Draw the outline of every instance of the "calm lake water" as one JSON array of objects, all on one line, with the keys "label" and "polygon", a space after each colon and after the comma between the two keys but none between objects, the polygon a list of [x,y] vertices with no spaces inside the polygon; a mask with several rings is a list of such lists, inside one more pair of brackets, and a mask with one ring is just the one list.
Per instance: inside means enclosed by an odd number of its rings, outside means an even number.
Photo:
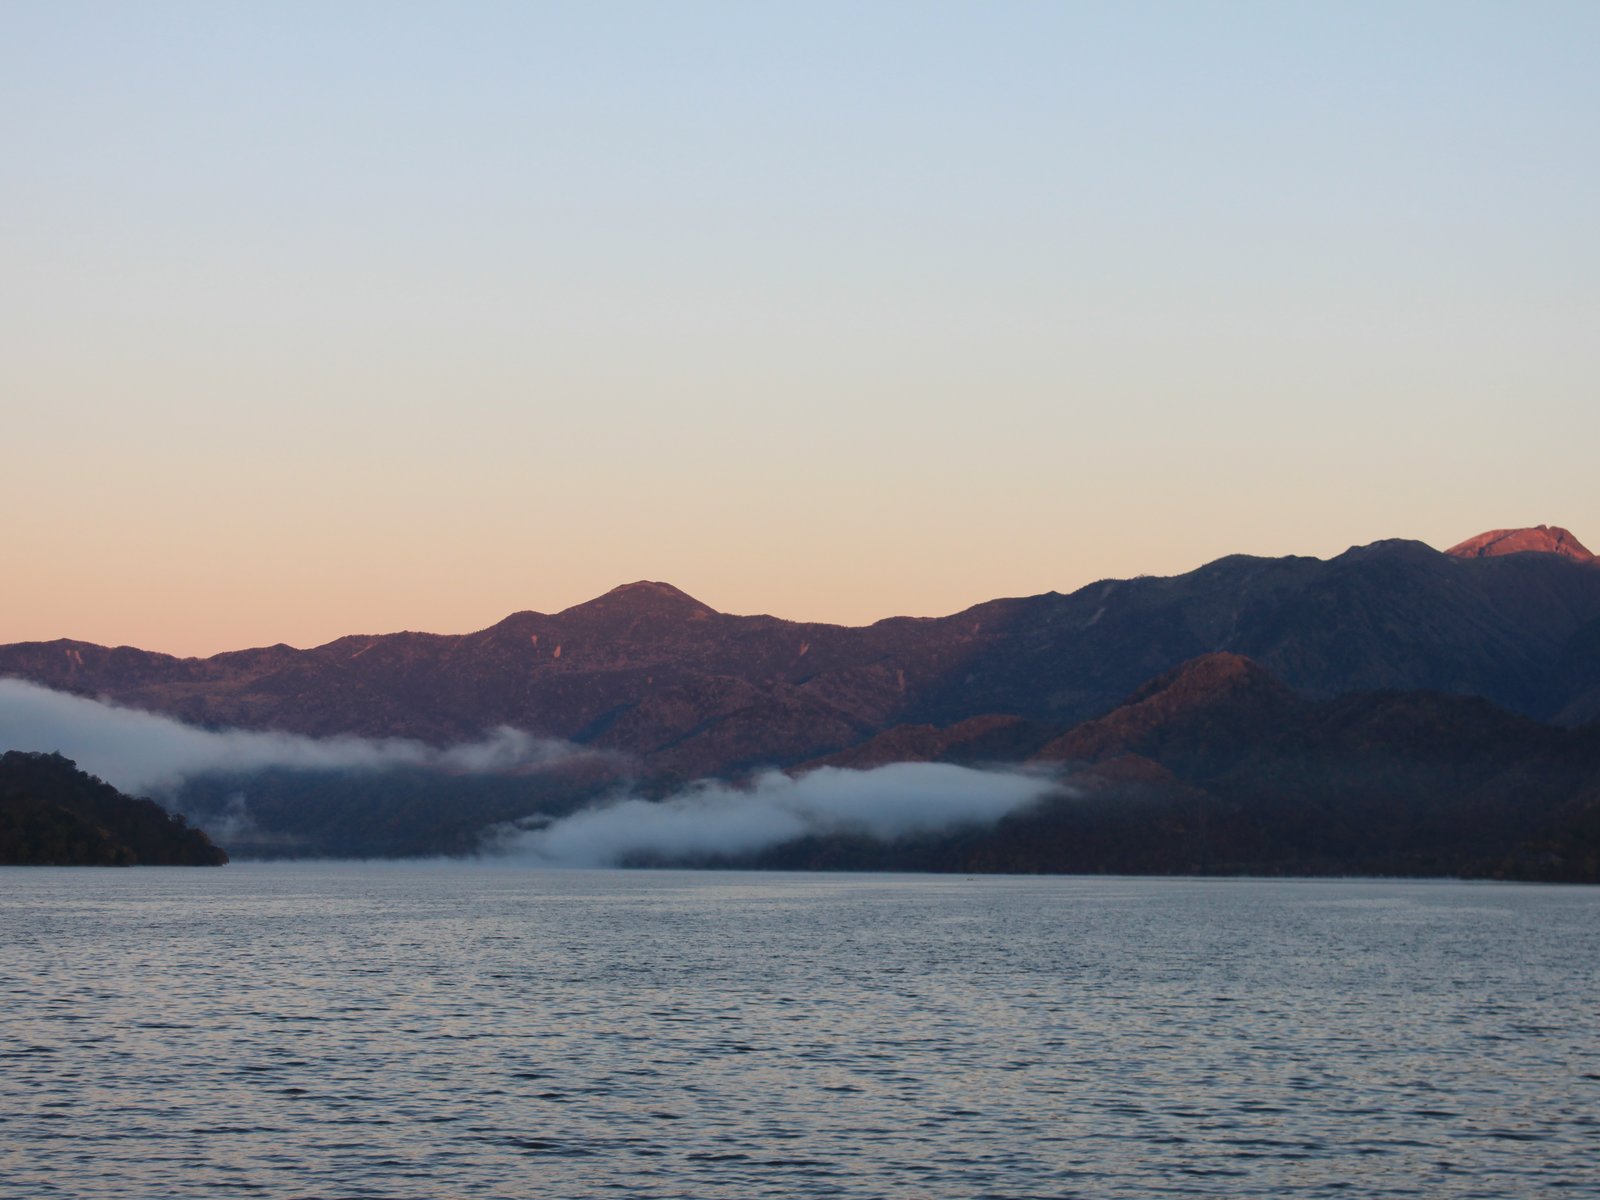
[{"label": "calm lake water", "polygon": [[1398,882],[1284,882],[531,871],[504,867],[317,864],[126,870],[0,869],[0,1191],[8,1197],[612,1197],[1118,1197],[1199,1196],[1511,1197],[1600,1195],[1600,889]]}]

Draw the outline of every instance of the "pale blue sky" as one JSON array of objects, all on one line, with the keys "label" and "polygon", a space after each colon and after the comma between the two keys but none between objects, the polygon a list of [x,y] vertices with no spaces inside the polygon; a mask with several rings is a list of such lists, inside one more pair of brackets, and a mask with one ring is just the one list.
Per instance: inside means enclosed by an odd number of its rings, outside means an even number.
[{"label": "pale blue sky", "polygon": [[1448,543],[1494,525],[1552,521],[1600,543],[1593,451],[1600,424],[1600,4],[26,4],[0,4],[0,384],[9,452],[0,490],[27,571],[0,601],[0,640],[67,635],[190,651],[393,628],[472,629],[516,608],[556,609],[630,578],[667,578],[723,609],[855,622],[1128,574],[1178,572],[1224,552],[1329,554],[1383,535]]}]

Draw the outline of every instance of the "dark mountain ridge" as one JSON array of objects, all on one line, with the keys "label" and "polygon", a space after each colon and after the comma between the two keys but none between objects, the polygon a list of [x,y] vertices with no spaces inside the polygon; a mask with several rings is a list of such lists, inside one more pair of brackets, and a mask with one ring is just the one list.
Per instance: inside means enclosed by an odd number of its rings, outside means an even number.
[{"label": "dark mountain ridge", "polygon": [[1563,552],[1445,555],[1418,542],[1392,540],[1353,549],[1332,559],[1229,556],[1178,577],[1100,581],[1073,592],[990,601],[945,618],[891,618],[860,628],[719,613],[667,584],[640,581],[555,614],[519,612],[475,634],[350,636],[305,651],[278,645],[196,659],[68,641],[0,646],[0,673],[78,694],[107,697],[205,726],[411,737],[444,744],[505,724],[634,756],[651,771],[680,776],[722,774],[759,764],[792,764],[847,750],[896,725],[946,726],[985,713],[1062,728],[1105,712],[1143,682],[1188,660],[1219,651],[1247,656],[1286,686],[1314,699],[1384,688],[1475,695],[1539,720],[1574,723],[1600,714],[1600,569]]},{"label": "dark mountain ridge", "polygon": [[149,799],[126,796],[104,782],[77,769],[74,763],[58,754],[12,751],[0,755],[0,865],[222,865],[229,857],[202,833]]},{"label": "dark mountain ridge", "polygon": [[[1097,873],[1442,875],[1600,882],[1600,724],[1565,730],[1505,712],[1481,698],[1417,691],[1356,693],[1317,701],[1294,692],[1245,658],[1222,652],[1193,660],[1143,686],[1110,712],[1052,737],[1037,738],[1028,760],[1059,765],[1071,791],[984,829],[885,846],[857,838],[814,838],[772,850],[739,865],[828,868]],[[854,752],[859,761],[880,761],[878,750],[907,745],[920,761],[969,762],[975,730],[993,726],[982,717],[942,730],[915,727],[890,729]]]},{"label": "dark mountain ridge", "polygon": [[[1056,774],[1068,791],[992,825],[883,842],[863,836],[814,836],[745,858],[641,858],[651,864],[958,871],[1456,875],[1600,882],[1600,724],[1567,730],[1508,713],[1479,698],[1418,691],[1375,691],[1315,700],[1288,688],[1250,660],[1225,652],[1194,659],[1143,685],[1107,713],[1067,728],[1003,714],[978,715],[948,726],[900,724],[850,748],[792,768],[797,776],[819,766],[870,768],[915,760]],[[283,770],[193,780],[176,799],[193,818],[228,828],[228,846],[253,856],[471,854],[494,823],[554,818],[618,794],[660,799],[679,790],[670,778],[611,776],[608,761],[581,758],[563,769],[516,777],[448,776],[419,769],[374,775]]]}]

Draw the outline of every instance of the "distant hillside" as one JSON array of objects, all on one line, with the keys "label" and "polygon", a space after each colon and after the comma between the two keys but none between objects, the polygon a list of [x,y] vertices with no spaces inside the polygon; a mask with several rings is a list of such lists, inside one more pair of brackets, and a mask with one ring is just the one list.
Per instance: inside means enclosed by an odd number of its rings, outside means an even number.
[{"label": "distant hillside", "polygon": [[57,754],[10,751],[0,756],[0,865],[221,865],[229,857],[198,830],[151,800],[127,797],[109,785],[77,769],[73,762]]},{"label": "distant hillside", "polygon": [[[802,765],[868,768],[913,761],[1060,770],[1070,791],[992,826],[886,843],[857,836],[813,837],[741,859],[695,859],[695,865],[979,872],[1436,875],[1600,882],[1600,724],[1565,730],[1506,712],[1479,698],[1389,690],[1314,699],[1290,689],[1248,658],[1223,652],[1190,661],[1147,682],[1102,716],[1066,728],[1004,715],[978,716],[945,727],[923,723],[895,726],[857,746]],[[179,798],[186,811],[227,833],[227,844],[250,856],[470,854],[489,825],[535,814],[554,819],[623,791],[658,798],[673,790],[670,778],[622,780],[598,762],[524,777],[451,777],[423,771],[358,774],[282,771],[198,779]]]},{"label": "distant hillside", "polygon": [[557,818],[629,784],[608,774],[604,763],[585,762],[529,774],[461,774],[413,767],[375,772],[275,768],[238,773],[214,772],[187,780],[170,801],[238,858],[334,857],[338,858],[468,856],[482,848],[487,828],[537,814]]},{"label": "distant hillside", "polygon": [[860,629],[719,613],[665,583],[636,582],[556,614],[520,612],[476,634],[350,636],[307,651],[277,646],[194,659],[67,641],[0,646],[0,673],[87,696],[103,696],[207,726],[414,737],[437,744],[475,737],[501,723],[622,753],[648,774],[681,778],[727,774],[761,764],[790,765],[853,750],[897,725],[943,728],[988,713],[1061,729],[1105,712],[1145,681],[1195,657],[1222,651],[1248,657],[1286,686],[1314,699],[1385,688],[1483,696],[1505,710],[1571,725],[1600,717],[1600,573],[1563,530],[1543,530],[1540,553],[1502,553],[1522,542],[1497,530],[1481,554],[1441,553],[1417,542],[1384,540],[1330,559],[1227,557],[1178,577],[1101,581],[1070,593],[994,600],[942,619],[891,618]]},{"label": "distant hillside", "polygon": [[[1474,697],[1383,691],[1316,700],[1296,694],[1248,659],[1217,653],[1191,662],[1148,683],[1110,712],[1039,743],[1030,758],[1066,768],[1075,794],[1008,818],[991,830],[888,847],[855,839],[818,840],[783,847],[758,859],[768,866],[1038,872],[1457,875],[1600,882],[1600,725],[1569,730],[1538,724]],[[978,720],[939,731],[905,730],[921,759],[963,762]],[[897,744],[902,731],[889,730],[862,749]]]}]

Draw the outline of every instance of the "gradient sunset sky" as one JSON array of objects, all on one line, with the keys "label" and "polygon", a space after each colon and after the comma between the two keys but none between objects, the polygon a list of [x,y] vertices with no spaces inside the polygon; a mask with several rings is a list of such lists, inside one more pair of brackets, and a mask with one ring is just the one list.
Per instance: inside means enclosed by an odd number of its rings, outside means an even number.
[{"label": "gradient sunset sky", "polygon": [[465,632],[519,609],[558,610],[630,579],[667,579],[721,610],[857,623],[1141,573],[1174,574],[1228,552],[1329,555],[1380,537],[1413,536],[1442,547],[1490,527],[1551,522],[1600,547],[1600,5],[1589,3],[546,4],[8,3],[0,9],[0,483],[7,528],[0,642],[67,637],[187,653],[404,629]]}]

